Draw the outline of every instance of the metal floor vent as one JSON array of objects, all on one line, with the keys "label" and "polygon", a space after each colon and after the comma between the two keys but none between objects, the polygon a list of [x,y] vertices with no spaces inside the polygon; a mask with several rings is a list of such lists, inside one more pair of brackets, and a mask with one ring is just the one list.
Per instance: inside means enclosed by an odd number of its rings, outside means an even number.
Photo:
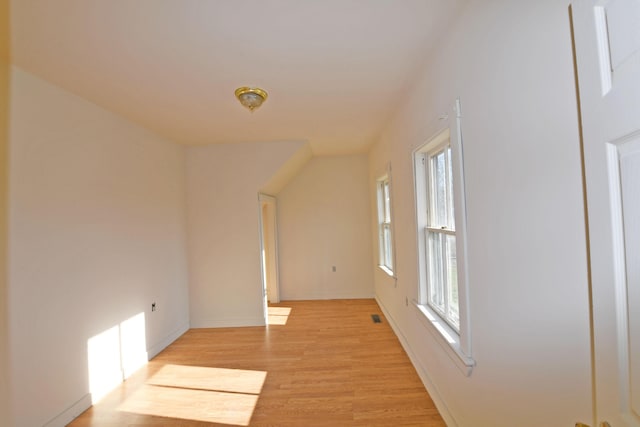
[{"label": "metal floor vent", "polygon": [[380,315],[376,314],[372,314],[371,317],[374,323],[381,323],[381,320]]}]

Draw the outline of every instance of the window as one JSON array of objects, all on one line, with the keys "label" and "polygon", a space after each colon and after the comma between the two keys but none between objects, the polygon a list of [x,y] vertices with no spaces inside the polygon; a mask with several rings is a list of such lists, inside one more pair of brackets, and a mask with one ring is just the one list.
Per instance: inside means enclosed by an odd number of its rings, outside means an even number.
[{"label": "window", "polygon": [[378,179],[377,184],[378,212],[379,250],[379,266],[388,274],[393,276],[394,263],[393,252],[393,241],[391,221],[391,211],[390,176],[388,172],[386,175]]},{"label": "window", "polygon": [[447,116],[440,122],[441,128],[437,134],[414,152],[414,163],[416,198],[416,210],[419,265],[419,300],[416,304],[421,320],[450,354],[462,371],[468,376],[475,363],[471,357],[471,343],[469,331],[469,314],[467,310],[466,239],[466,219],[462,149],[459,118],[459,103],[456,102],[456,120],[452,124]]},{"label": "window", "polygon": [[434,310],[452,327],[459,332],[460,329],[456,253],[456,237],[453,196],[452,157],[448,138],[444,143],[421,155],[426,167],[426,186],[429,199],[427,205],[425,233],[428,278],[427,279],[427,303]]}]

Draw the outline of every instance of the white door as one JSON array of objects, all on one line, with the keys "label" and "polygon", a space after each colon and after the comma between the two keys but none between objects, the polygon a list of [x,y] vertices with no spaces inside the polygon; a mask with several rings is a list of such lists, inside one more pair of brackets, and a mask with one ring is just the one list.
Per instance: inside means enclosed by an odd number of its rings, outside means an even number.
[{"label": "white door", "polygon": [[571,9],[576,53],[581,111],[588,219],[588,228],[593,325],[592,329],[594,374],[595,426],[640,427],[640,0],[573,0]]}]

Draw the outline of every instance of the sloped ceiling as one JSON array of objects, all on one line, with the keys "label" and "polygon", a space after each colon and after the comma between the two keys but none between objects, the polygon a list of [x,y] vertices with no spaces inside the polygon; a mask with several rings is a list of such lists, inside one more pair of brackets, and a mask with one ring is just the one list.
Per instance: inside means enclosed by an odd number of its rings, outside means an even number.
[{"label": "sloped ceiling", "polygon": [[[401,98],[420,72],[430,49],[458,12],[464,0],[55,0],[12,0],[12,52],[14,64],[178,143],[193,145],[258,141],[308,141],[315,155],[332,155],[365,152],[392,115]],[[260,86],[269,92],[269,100],[259,109],[252,113],[242,107],[233,96],[237,86]]]}]

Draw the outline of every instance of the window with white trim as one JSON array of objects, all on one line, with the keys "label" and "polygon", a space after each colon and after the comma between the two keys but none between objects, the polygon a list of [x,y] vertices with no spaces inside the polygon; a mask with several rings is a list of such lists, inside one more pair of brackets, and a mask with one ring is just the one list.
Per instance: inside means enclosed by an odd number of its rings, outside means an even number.
[{"label": "window with white trim", "polygon": [[416,198],[416,211],[419,266],[419,300],[416,304],[421,320],[449,353],[460,369],[468,376],[475,363],[471,356],[470,322],[468,310],[468,283],[466,269],[466,214],[459,102],[456,102],[454,121],[446,115],[439,120],[440,131],[414,152],[414,163]]},{"label": "window with white trim", "polygon": [[456,236],[453,195],[452,157],[450,143],[448,139],[427,152],[421,154],[426,171],[426,185],[428,199],[427,203],[426,222],[424,229],[426,248],[427,275],[426,288],[427,304],[443,318],[456,331],[460,331],[456,249]]},{"label": "window with white trim", "polygon": [[377,180],[378,219],[379,249],[379,266],[388,274],[393,276],[394,262],[394,255],[391,216],[391,195],[390,174],[388,173]]}]

